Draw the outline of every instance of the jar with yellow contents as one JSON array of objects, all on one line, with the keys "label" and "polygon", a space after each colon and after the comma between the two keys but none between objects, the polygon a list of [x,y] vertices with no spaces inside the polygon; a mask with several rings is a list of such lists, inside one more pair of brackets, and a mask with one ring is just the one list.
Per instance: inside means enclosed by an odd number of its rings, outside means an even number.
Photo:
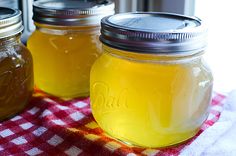
[{"label": "jar with yellow contents", "polygon": [[12,9],[0,7],[0,121],[8,118],[18,113],[23,110],[28,103],[31,97],[33,90],[33,66],[32,57],[30,53],[26,47],[22,44],[20,39],[23,28],[21,17],[21,11]]},{"label": "jar with yellow contents", "polygon": [[30,37],[27,43],[27,47],[31,50],[34,60],[35,84],[38,88],[48,93],[56,96],[68,98],[88,96],[89,94],[89,76],[91,66],[101,53],[101,45],[98,38],[100,33],[100,20],[105,16],[114,14],[114,3],[107,1],[97,2],[93,1],[55,0],[39,0],[34,3],[33,8],[33,19],[37,28]]},{"label": "jar with yellow contents", "polygon": [[206,47],[206,28],[200,19],[181,15],[166,13],[125,13],[107,17],[102,20],[102,24],[100,40],[102,41],[104,53],[96,60],[91,70],[90,88],[91,92],[91,102],[92,112],[98,124],[110,135],[120,140],[134,145],[146,147],[163,147],[173,145],[186,140],[194,136],[199,130],[201,126],[208,116],[208,109],[211,98],[213,80],[211,72],[202,57]]}]

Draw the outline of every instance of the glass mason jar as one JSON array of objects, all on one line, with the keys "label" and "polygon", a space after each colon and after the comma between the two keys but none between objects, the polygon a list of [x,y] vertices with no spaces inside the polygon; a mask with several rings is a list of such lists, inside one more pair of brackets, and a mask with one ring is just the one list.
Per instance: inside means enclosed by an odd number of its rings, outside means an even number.
[{"label": "glass mason jar", "polygon": [[206,46],[206,30],[204,24],[198,18],[166,13],[126,13],[103,18],[100,40],[102,41],[104,53],[96,60],[91,70],[90,91],[92,112],[97,122],[103,130],[115,138],[134,145],[146,147],[164,147],[179,143],[193,137],[199,130],[201,126],[208,116],[208,109],[211,98],[213,77],[210,70],[207,66],[202,57]]},{"label": "glass mason jar", "polygon": [[94,2],[67,0],[69,1],[57,0],[39,0],[34,3],[33,10],[33,20],[35,21],[36,29],[29,38],[27,44],[28,47],[32,53],[34,61],[35,85],[42,90],[48,93],[56,96],[68,98],[88,96],[89,94],[89,79],[91,66],[101,53],[101,45],[99,41],[100,27],[100,20],[105,16],[114,14],[114,3],[108,2],[98,3]]},{"label": "glass mason jar", "polygon": [[29,100],[32,94],[33,90],[33,70],[32,57],[30,53],[25,46],[21,43],[20,39],[21,33],[23,29],[21,17],[21,13],[19,10],[15,10],[7,8],[0,7],[0,120],[5,119],[14,115],[20,111],[25,107]]}]

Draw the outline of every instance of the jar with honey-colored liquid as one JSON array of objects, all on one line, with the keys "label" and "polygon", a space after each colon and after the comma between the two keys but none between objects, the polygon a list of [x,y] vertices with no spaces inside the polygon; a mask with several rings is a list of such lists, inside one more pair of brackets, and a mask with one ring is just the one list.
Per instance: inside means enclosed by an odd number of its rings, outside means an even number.
[{"label": "jar with honey-colored liquid", "polygon": [[21,17],[21,12],[18,10],[12,10],[14,9],[0,7],[0,120],[3,120],[12,116],[16,114],[22,110],[27,104],[32,94],[33,90],[33,68],[32,57],[30,53],[24,45],[20,42],[21,33],[23,29]]},{"label": "jar with honey-colored liquid", "polygon": [[114,3],[109,1],[104,1],[100,2],[96,1],[54,0],[37,0],[33,6],[33,19],[37,28],[28,39],[27,46],[32,53],[34,61],[35,85],[40,89],[50,94],[61,97],[68,98],[88,96],[89,94],[89,79],[91,66],[101,53],[101,43],[99,42],[100,26],[100,20],[105,16],[114,14]]},{"label": "jar with honey-colored liquid", "polygon": [[166,13],[124,13],[103,18],[100,39],[103,44],[103,49],[104,53],[96,60],[91,70],[90,91],[92,112],[99,126],[109,134],[115,138],[134,145],[145,147],[164,147],[173,145],[184,141],[194,136],[199,130],[201,126],[208,116],[208,109],[211,98],[213,80],[211,72],[204,61],[202,56],[206,47],[206,28],[200,19],[181,15]]}]

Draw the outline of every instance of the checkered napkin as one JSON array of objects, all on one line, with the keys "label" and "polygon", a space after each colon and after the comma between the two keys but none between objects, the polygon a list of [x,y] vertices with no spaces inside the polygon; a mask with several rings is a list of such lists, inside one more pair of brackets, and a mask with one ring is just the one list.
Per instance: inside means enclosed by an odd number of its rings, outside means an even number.
[{"label": "checkered napkin", "polygon": [[[124,155],[128,156],[143,155],[153,156],[156,155],[170,155],[174,156],[180,154],[181,150],[193,141],[194,138],[185,143],[175,147],[162,149],[147,149],[128,146],[107,136],[98,126],[92,116],[88,98],[84,99],[75,99],[69,100],[61,99],[49,96],[39,91],[36,91],[29,107],[20,114],[4,122],[0,123],[0,156],[9,155],[67,155],[71,156],[82,155],[99,155],[103,156],[110,155],[115,155],[119,156]],[[207,121],[205,122],[200,131],[195,137],[195,138],[203,132],[207,128],[215,123],[219,118],[225,96],[220,94],[214,93],[212,103],[211,112]]]}]

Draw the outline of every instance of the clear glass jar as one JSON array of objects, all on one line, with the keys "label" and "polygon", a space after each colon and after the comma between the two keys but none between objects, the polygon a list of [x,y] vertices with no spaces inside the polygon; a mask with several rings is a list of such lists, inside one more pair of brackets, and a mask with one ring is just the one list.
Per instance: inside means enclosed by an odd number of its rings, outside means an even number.
[{"label": "clear glass jar", "polygon": [[205,38],[206,32],[201,21],[198,19],[174,14],[160,13],[130,13],[126,14],[119,14],[102,19],[102,34],[100,38],[103,43],[103,49],[104,53],[96,60],[91,70],[90,91],[92,112],[97,122],[107,133],[116,138],[134,145],[148,147],[164,147],[179,143],[193,137],[198,131],[203,123],[207,118],[209,104],[211,99],[213,78],[210,70],[205,63],[202,57],[206,44]]},{"label": "clear glass jar", "polygon": [[21,13],[19,10],[15,10],[7,8],[0,8],[0,120],[8,118],[16,114],[24,108],[27,104],[32,94],[33,90],[33,68],[32,57],[30,53],[26,47],[21,43],[20,39],[21,33],[23,29],[21,18]]},{"label": "clear glass jar", "polygon": [[[98,38],[100,33],[100,28],[99,23],[102,17],[113,14],[114,12],[114,4],[109,2],[107,3],[83,2],[68,0],[70,1],[40,0],[34,3],[34,18],[36,29],[30,37],[27,43],[28,47],[32,53],[34,61],[35,81],[36,86],[42,90],[48,93],[56,96],[70,98],[88,96],[89,94],[89,79],[91,66],[101,53],[101,45]],[[44,15],[48,13],[50,17]]]}]

